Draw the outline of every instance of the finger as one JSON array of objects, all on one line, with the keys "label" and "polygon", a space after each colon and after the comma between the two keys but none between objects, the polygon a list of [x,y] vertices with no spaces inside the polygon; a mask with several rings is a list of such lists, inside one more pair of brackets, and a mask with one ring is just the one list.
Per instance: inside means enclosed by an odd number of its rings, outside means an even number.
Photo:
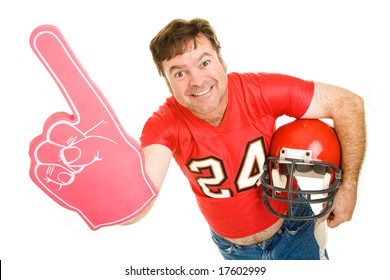
[{"label": "finger", "polygon": [[317,219],[317,223],[320,223],[318,224],[322,223],[328,219],[328,215],[326,215],[322,217]]},{"label": "finger", "polygon": [[336,227],[341,223],[338,217],[332,212],[328,217],[327,222],[328,227],[330,228],[334,228]]},{"label": "finger", "polygon": [[330,207],[332,208],[328,210],[326,209],[328,205],[327,203],[323,203],[322,208],[319,214],[324,213],[325,211],[329,212],[327,214],[317,219],[317,223],[319,224],[324,222],[329,219],[329,217],[332,212],[334,208],[334,206]]},{"label": "finger", "polygon": [[56,164],[43,164],[39,166],[38,167],[38,171],[40,175],[39,179],[40,178],[44,181],[46,185],[55,185],[54,189],[60,189],[64,186],[70,185],[73,181],[74,181],[75,177],[74,173],[65,168],[60,165]]},{"label": "finger", "polygon": [[59,30],[55,26],[47,25],[36,28],[32,33],[30,39],[30,44],[33,50],[55,81],[69,105],[75,117],[75,122],[82,131],[88,130],[101,121],[110,119],[117,120],[108,103],[98,88],[91,80],[86,72],[72,51]]}]

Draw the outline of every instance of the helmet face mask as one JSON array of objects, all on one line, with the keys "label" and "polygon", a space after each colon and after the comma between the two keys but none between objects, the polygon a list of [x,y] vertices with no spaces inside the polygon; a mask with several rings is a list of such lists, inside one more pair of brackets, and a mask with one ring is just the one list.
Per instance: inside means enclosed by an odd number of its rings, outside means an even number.
[{"label": "helmet face mask", "polygon": [[[282,127],[276,131],[271,143],[270,154],[266,160],[260,180],[262,185],[262,193],[265,205],[270,212],[279,217],[290,220],[311,220],[320,218],[328,214],[332,207],[334,198],[341,180],[340,157],[340,149],[337,137],[333,129],[326,124],[318,120],[297,120]],[[295,205],[303,203],[310,204],[315,214],[310,216],[305,216],[294,213],[293,209]],[[326,136],[325,142],[317,138]],[[324,147],[324,143],[330,143],[329,147]],[[320,129],[322,133],[315,133]],[[327,157],[332,162],[326,161]],[[330,147],[331,153],[328,152]]]}]

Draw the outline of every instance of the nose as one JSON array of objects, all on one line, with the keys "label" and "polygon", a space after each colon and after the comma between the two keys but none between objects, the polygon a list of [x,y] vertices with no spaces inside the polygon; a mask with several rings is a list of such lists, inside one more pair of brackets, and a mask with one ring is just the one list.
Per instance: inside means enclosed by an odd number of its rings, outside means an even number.
[{"label": "nose", "polygon": [[197,69],[193,69],[195,70],[191,71],[190,76],[189,85],[195,87],[201,87],[204,81],[204,78],[202,73],[201,70]]}]

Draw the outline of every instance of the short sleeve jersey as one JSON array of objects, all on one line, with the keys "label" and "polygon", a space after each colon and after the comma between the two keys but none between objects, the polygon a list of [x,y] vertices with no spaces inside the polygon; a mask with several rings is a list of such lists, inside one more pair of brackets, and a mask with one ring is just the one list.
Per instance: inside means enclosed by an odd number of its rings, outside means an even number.
[{"label": "short sleeve jersey", "polygon": [[[188,179],[201,211],[211,228],[222,236],[230,238],[240,238],[254,234],[267,228],[276,222],[278,218],[269,212],[264,205],[259,184],[259,180],[270,143],[275,128],[276,120],[279,116],[286,115],[299,119],[307,110],[314,92],[314,83],[286,75],[265,73],[229,73],[228,78],[228,105],[223,119],[220,125],[216,127],[195,117],[189,110],[181,105],[172,97],[168,98],[164,104],[149,118],[144,127],[141,138],[141,143],[143,147],[153,144],[163,144],[172,150],[173,156],[184,174]],[[272,206],[283,211],[285,204]]]}]

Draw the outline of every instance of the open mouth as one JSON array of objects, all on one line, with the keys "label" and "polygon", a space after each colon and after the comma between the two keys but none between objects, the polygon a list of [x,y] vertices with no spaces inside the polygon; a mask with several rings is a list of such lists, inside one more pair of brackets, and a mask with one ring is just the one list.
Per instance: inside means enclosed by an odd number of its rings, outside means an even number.
[{"label": "open mouth", "polygon": [[205,95],[211,91],[212,87],[211,87],[209,88],[208,88],[202,91],[197,93],[191,94],[191,96],[196,97],[202,96]]}]

